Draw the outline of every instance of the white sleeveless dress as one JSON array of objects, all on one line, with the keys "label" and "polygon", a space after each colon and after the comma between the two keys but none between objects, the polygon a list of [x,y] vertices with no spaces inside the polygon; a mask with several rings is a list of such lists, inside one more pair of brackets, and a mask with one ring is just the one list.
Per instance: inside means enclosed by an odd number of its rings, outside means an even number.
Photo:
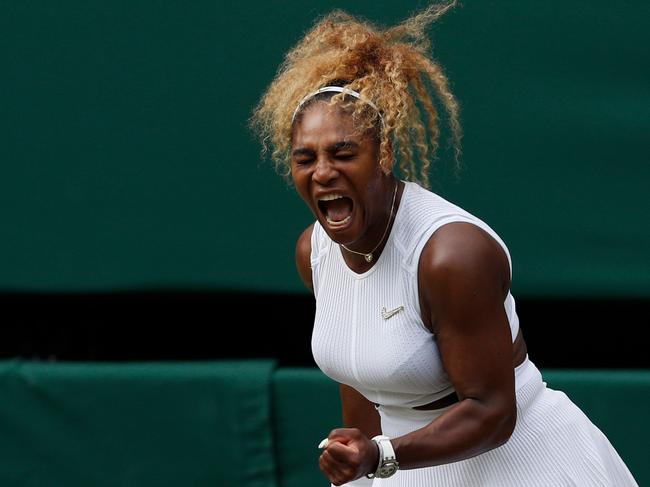
[{"label": "white sleeveless dress", "polygon": [[[382,433],[390,437],[397,437],[423,427],[454,406],[434,411],[424,411],[412,409],[444,397],[454,390],[443,367],[435,338],[422,322],[417,289],[417,268],[422,249],[433,233],[448,222],[467,222],[479,226],[501,245],[508,258],[512,275],[512,261],[506,245],[487,224],[456,205],[412,182],[405,182],[405,187],[387,243],[375,265],[363,274],[354,273],[345,263],[339,245],[332,241],[317,221],[314,226],[311,241],[311,259],[313,286],[316,302],[316,313],[312,339],[313,356],[320,369],[335,381],[349,385],[376,404],[381,420]],[[388,479],[362,479],[345,485],[351,486],[371,485],[375,487],[506,487],[599,486],[624,487],[637,485],[629,471],[607,439],[569,399],[564,393],[547,388],[538,369],[528,358],[514,370],[518,412],[517,424],[511,438],[502,446],[470,459],[438,466],[400,471]],[[504,302],[513,341],[520,329],[514,299],[509,292]],[[382,318],[382,309],[388,313],[400,309],[388,319]]]}]

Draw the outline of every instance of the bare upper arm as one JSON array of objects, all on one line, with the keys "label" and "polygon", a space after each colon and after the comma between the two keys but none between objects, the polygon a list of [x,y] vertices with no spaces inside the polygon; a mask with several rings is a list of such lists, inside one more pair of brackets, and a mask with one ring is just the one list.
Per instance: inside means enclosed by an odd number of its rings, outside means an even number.
[{"label": "bare upper arm", "polygon": [[314,225],[313,223],[304,230],[298,239],[296,246],[295,258],[297,269],[301,279],[306,287],[313,292],[313,288],[311,264],[311,238]]},{"label": "bare upper arm", "polygon": [[445,369],[460,398],[471,398],[506,408],[514,408],[514,374],[512,364],[513,348],[510,328],[504,306],[504,301],[510,286],[510,274],[507,256],[497,241],[486,232],[473,224],[461,222],[455,222],[443,226],[434,233],[421,254],[418,272],[419,289],[424,313],[434,333]]}]

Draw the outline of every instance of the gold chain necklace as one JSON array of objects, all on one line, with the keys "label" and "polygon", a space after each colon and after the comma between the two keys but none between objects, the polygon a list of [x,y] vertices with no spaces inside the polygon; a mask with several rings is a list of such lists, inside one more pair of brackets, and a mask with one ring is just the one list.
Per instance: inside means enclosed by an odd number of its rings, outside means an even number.
[{"label": "gold chain necklace", "polygon": [[398,181],[396,181],[394,193],[391,206],[391,209],[387,225],[381,238],[378,244],[368,253],[364,253],[355,251],[350,249],[341,243],[341,246],[349,252],[364,256],[365,260],[369,263],[373,261],[373,254],[383,241],[390,225],[393,214],[396,197],[398,186]]}]

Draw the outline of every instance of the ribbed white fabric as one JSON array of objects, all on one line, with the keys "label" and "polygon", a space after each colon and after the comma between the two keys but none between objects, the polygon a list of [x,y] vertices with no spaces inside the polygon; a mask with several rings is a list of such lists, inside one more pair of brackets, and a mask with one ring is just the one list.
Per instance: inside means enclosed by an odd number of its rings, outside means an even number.
[{"label": "ribbed white fabric", "polygon": [[[311,258],[313,286],[316,299],[316,314],[312,340],[312,350],[316,363],[329,376],[339,382],[349,384],[375,403],[390,406],[418,406],[430,403],[449,394],[453,389],[443,368],[433,335],[422,323],[417,286],[417,266],[422,249],[435,230],[448,223],[459,221],[475,224],[487,232],[499,243],[510,260],[508,249],[501,239],[487,224],[452,203],[412,182],[405,182],[405,187],[387,243],[374,266],[365,273],[358,274],[351,270],[344,261],[338,244],[334,244],[317,221],[314,227],[311,242],[312,247]],[[509,292],[504,304],[514,341],[519,328],[514,299]],[[388,319],[382,319],[381,309],[393,310],[401,306],[405,308]]]},{"label": "ribbed white fabric", "polygon": [[[547,388],[537,368],[529,361],[527,366],[533,370],[528,381],[520,385],[517,391],[518,418],[514,432],[508,441],[500,447],[466,460],[433,467],[398,471],[392,478],[374,480],[373,487],[569,487],[639,487],[630,472],[606,437],[564,393]],[[427,425],[453,406],[441,410],[422,411],[405,408],[379,408],[383,434],[392,437],[398,437]]]},{"label": "ribbed white fabric", "polygon": [[[417,285],[417,267],[422,248],[436,229],[448,223],[458,221],[473,223],[489,233],[503,248],[512,267],[509,251],[504,243],[488,225],[459,207],[413,183],[405,182],[405,187],[392,229],[382,254],[370,270],[362,274],[355,273],[346,265],[339,248],[316,221],[312,235],[311,267],[316,304],[316,314],[312,339],[312,350],[316,363],[330,378],[355,388],[371,401],[378,404],[383,434],[394,438],[426,426],[451,407],[434,411],[419,411],[411,407],[429,403],[450,393],[453,388],[443,368],[434,337],[421,321]],[[362,479],[345,485],[352,487],[549,487],[562,486],[633,487],[637,485],[629,471],[607,439],[563,393],[546,388],[538,369],[528,358],[514,370],[518,410],[517,427],[506,445],[470,459],[440,466],[400,471],[388,479]],[[509,293],[504,303],[514,341],[519,328],[514,299]],[[401,306],[405,308],[386,320],[381,317],[381,309],[393,310]]]}]

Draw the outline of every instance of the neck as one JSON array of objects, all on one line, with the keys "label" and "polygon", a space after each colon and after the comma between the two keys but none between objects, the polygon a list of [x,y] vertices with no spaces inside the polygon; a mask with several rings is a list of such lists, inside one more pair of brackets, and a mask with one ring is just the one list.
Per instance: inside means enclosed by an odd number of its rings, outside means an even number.
[{"label": "neck", "polygon": [[381,253],[387,240],[398,206],[397,197],[399,186],[399,181],[391,176],[392,185],[390,190],[386,191],[388,203],[382,206],[387,209],[383,216],[369,233],[369,237],[362,243],[351,246],[341,245],[347,252],[347,255],[353,260],[365,266],[369,263],[374,263]]}]

